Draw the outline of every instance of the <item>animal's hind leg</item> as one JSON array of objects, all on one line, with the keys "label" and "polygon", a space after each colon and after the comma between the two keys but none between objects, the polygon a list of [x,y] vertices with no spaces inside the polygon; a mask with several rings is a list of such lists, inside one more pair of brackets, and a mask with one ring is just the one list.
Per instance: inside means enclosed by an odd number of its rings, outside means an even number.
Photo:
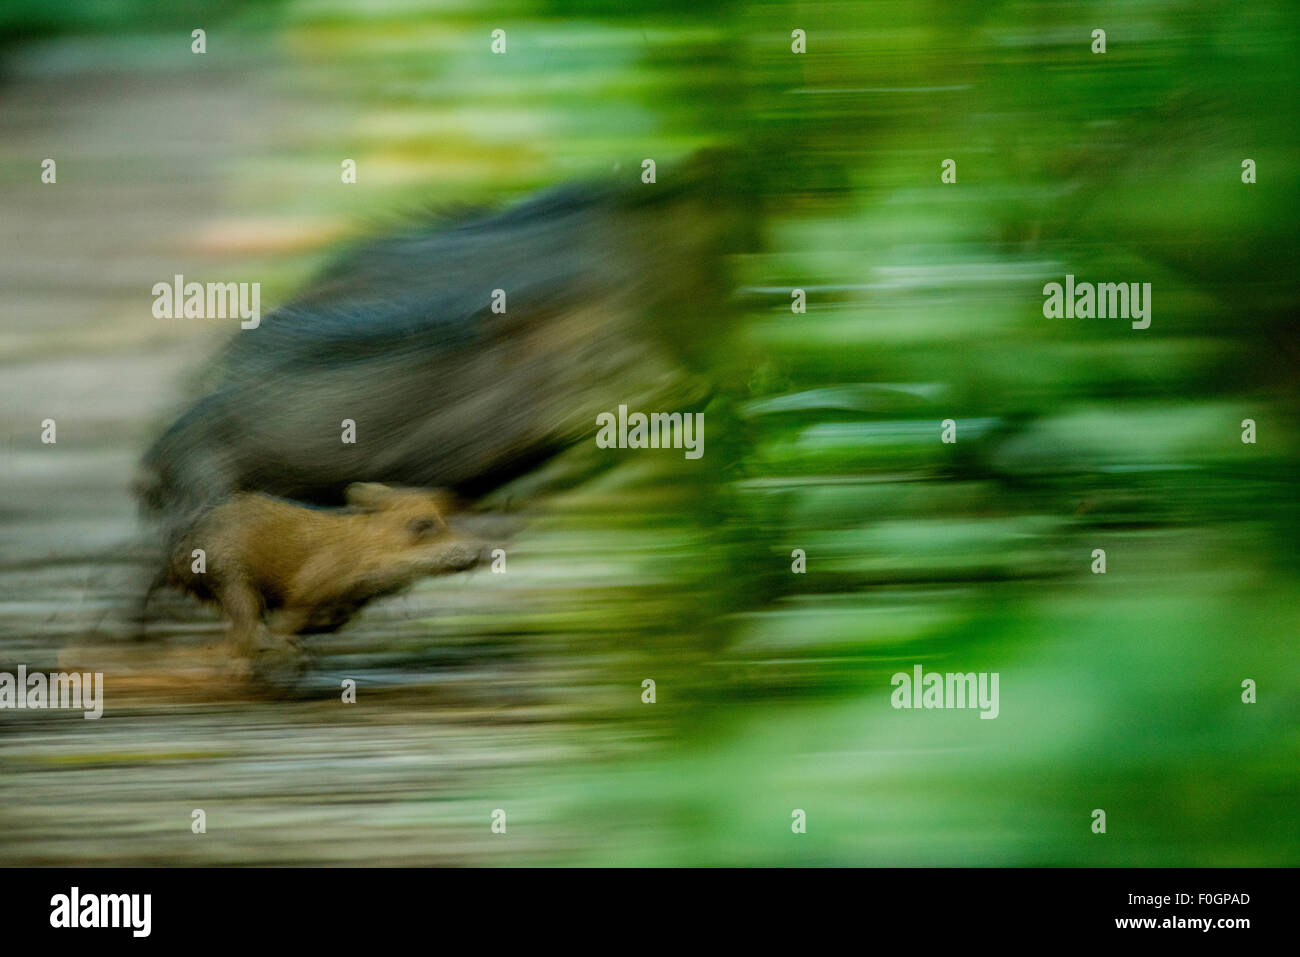
[{"label": "animal's hind leg", "polygon": [[251,658],[255,652],[257,632],[260,624],[263,607],[261,596],[246,580],[240,579],[223,583],[216,589],[216,596],[229,622],[228,639],[231,652],[235,657]]}]

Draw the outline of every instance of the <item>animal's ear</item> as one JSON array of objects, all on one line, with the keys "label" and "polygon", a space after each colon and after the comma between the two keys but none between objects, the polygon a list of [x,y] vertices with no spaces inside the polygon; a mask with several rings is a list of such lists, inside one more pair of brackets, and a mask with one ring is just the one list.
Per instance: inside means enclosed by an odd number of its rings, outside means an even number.
[{"label": "animal's ear", "polygon": [[460,507],[460,497],[450,489],[430,489],[429,494],[433,501],[441,510],[451,512]]},{"label": "animal's ear", "polygon": [[370,509],[376,509],[382,507],[383,503],[393,494],[393,489],[383,483],[365,482],[349,484],[345,491],[345,498],[349,506]]},{"label": "animal's ear", "polygon": [[441,518],[456,511],[459,506],[459,498],[453,491],[445,489],[430,489],[428,494]]}]

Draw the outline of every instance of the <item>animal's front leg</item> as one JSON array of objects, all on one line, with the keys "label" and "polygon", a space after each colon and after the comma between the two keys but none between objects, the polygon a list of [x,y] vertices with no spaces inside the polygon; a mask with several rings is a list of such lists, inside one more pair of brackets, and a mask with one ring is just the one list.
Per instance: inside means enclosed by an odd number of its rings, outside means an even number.
[{"label": "animal's front leg", "polygon": [[271,614],[268,625],[272,632],[280,636],[291,636],[299,634],[308,628],[314,616],[314,609],[307,606],[293,606],[279,609]]}]

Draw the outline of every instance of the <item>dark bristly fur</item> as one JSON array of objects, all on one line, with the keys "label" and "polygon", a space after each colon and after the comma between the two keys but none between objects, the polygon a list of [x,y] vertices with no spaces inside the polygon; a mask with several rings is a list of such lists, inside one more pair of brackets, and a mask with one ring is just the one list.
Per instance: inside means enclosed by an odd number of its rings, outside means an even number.
[{"label": "dark bristly fur", "polygon": [[[593,430],[596,413],[622,400],[683,399],[683,367],[723,323],[728,292],[722,258],[738,233],[721,177],[707,164],[669,185],[571,186],[546,192],[510,209],[433,226],[416,226],[359,246],[322,274],[312,286],[250,330],[238,331],[213,368],[215,386],[172,424],[145,455],[135,489],[146,513],[162,520],[172,536],[237,491],[260,491],[308,502],[336,505],[351,480],[452,488],[471,498],[527,471],[558,449]],[[493,289],[505,290],[507,311],[496,315],[490,309]],[[342,420],[356,421],[357,443],[340,442]]]}]

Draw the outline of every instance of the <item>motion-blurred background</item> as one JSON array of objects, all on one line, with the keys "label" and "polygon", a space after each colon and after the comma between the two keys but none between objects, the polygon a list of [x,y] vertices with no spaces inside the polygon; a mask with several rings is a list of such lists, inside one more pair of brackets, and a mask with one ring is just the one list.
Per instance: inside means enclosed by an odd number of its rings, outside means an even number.
[{"label": "motion-blurred background", "polygon": [[[106,671],[106,714],[0,712],[0,864],[891,864],[1272,865],[1297,863],[1300,759],[1296,484],[1297,8],[1291,2],[858,2],[704,5],[682,2],[148,2],[8,0],[0,23],[0,670],[82,666]],[[637,183],[646,157],[660,174],[709,146],[737,155],[762,244],[733,256],[736,315],[708,330],[705,458],[633,452],[580,486],[512,499],[526,523],[509,550],[508,570],[426,581],[318,642],[321,695],[291,702],[247,699],[198,680],[191,659],[221,634],[217,614],[194,607],[163,642],[132,645],[121,620],[141,574],[129,482],[137,460],[233,325],[153,318],[149,287],[171,277],[261,280],[264,312],[285,299],[349,237],[382,231],[390,217],[430,205],[510,202],[537,188],[593,176]],[[912,669],[1000,673],[1000,713],[892,710],[889,677]],[[1043,284],[1069,273],[1083,280],[1153,283],[1152,323],[1042,317]],[[359,680],[358,704],[337,702],[344,677]],[[957,444],[939,443],[940,420],[957,420]],[[44,418],[58,421],[58,445],[39,443]],[[357,184],[340,184],[341,159],[357,160]],[[39,182],[44,158],[57,160],[57,185]],[[208,834],[191,834],[192,809],[207,811]],[[507,810],[507,835],[490,833],[493,809]],[[507,54],[490,53],[492,30],[506,30]],[[190,53],[194,28],[206,29],[207,54]],[[1106,549],[1107,574],[1091,574],[1093,549]],[[794,287],[807,291],[807,314],[791,313]],[[807,834],[791,833],[792,810],[807,811]],[[1243,680],[1258,683],[1258,703],[1242,704]],[[657,703],[642,704],[643,679],[656,680]],[[1107,811],[1107,834],[1090,830],[1095,808]]]}]

